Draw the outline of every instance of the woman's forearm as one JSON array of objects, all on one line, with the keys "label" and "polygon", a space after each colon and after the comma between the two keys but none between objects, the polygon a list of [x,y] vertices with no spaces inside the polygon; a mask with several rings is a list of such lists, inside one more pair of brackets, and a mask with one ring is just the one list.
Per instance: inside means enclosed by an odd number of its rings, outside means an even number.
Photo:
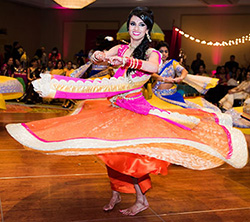
[{"label": "woman's forearm", "polygon": [[181,73],[181,76],[179,76],[183,79],[181,80],[184,80],[188,73],[189,72],[185,69],[183,69]]}]

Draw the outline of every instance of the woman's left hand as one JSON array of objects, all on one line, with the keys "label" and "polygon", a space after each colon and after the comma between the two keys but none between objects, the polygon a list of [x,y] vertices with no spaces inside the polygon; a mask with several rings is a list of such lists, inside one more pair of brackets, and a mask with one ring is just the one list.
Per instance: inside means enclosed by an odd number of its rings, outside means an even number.
[{"label": "woman's left hand", "polygon": [[111,57],[106,57],[106,58],[110,64],[114,66],[118,66],[123,64],[123,57],[117,56],[109,56]]},{"label": "woman's left hand", "polygon": [[174,81],[174,82],[178,83],[184,80],[183,79],[182,77],[177,77],[173,79]]}]

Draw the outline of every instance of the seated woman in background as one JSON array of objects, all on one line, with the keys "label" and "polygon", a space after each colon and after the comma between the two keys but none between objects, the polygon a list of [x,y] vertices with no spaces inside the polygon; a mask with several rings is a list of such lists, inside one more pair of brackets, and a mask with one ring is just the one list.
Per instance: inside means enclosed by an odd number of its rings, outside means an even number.
[{"label": "seated woman in background", "polygon": [[51,72],[54,68],[54,63],[52,61],[48,61],[47,66],[44,71],[44,73],[51,73]]},{"label": "seated woman in background", "polygon": [[236,87],[232,89],[230,89],[226,95],[219,101],[219,106],[221,107],[222,111],[225,111],[233,107],[234,101],[236,99],[246,99],[250,94],[250,70],[248,71],[247,72],[247,79],[240,84]]},{"label": "seated woman in background", "polygon": [[26,71],[23,66],[19,59],[15,59],[15,63],[14,67],[15,73],[21,73],[26,72]]},{"label": "seated woman in background", "polygon": [[14,73],[15,71],[14,66],[14,62],[13,57],[10,57],[7,62],[7,63],[4,64],[1,69],[1,75],[10,77],[14,77]]},{"label": "seated woman in background", "polygon": [[55,68],[50,71],[50,74],[55,75],[63,75],[64,77],[65,73],[64,66],[64,61],[62,60],[58,60],[56,63],[56,64]]},{"label": "seated woman in background", "polygon": [[230,77],[228,73],[226,73],[225,68],[224,66],[218,66],[216,69],[215,78],[219,79],[218,85],[214,88],[210,89],[205,95],[205,99],[210,102],[216,105],[218,105],[219,100],[223,98],[227,93],[229,88],[227,84],[228,81]]},{"label": "seated woman in background", "polygon": [[206,72],[205,67],[204,65],[200,65],[199,68],[199,72],[195,74],[197,75],[204,76],[208,76],[210,75]]},{"label": "seated woman in background", "polygon": [[42,103],[42,99],[43,98],[39,97],[38,93],[34,91],[34,88],[31,82],[39,78],[40,78],[41,69],[39,66],[38,59],[34,58],[33,58],[30,63],[30,67],[27,70],[27,77],[28,83],[26,92],[22,98],[19,100],[23,100],[26,104],[34,104],[38,102]]},{"label": "seated woman in background", "polygon": [[68,61],[65,68],[64,67],[65,75],[66,76],[70,77],[70,75],[75,69],[74,70],[72,61]]},{"label": "seated woman in background", "polygon": [[233,73],[231,77],[227,82],[227,86],[232,87],[234,87],[238,85],[237,77],[237,73]]},{"label": "seated woman in background", "polygon": [[50,52],[48,56],[48,60],[53,62],[54,66],[55,66],[57,61],[62,59],[61,53],[59,53],[59,51],[57,47],[54,47],[51,52]]},{"label": "seated woman in background", "polygon": [[217,84],[222,85],[227,85],[227,82],[230,78],[230,76],[227,72],[226,74],[226,70],[224,66],[218,66],[216,70],[216,72],[215,77],[219,79],[219,83]]}]

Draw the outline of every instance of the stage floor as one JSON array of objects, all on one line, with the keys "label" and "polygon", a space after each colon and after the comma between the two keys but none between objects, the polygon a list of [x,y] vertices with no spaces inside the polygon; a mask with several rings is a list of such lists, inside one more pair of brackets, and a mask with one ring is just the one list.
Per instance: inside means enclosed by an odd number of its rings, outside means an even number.
[{"label": "stage floor", "polygon": [[102,207],[109,201],[111,194],[109,182],[105,166],[96,156],[82,156],[72,157],[45,155],[41,153],[26,150],[6,133],[5,127],[6,123],[22,122],[64,115],[64,113],[0,113],[0,182],[1,186],[0,193],[0,222],[80,222],[84,221],[93,222],[144,221],[191,222],[241,222],[250,221],[250,163],[244,169],[235,169],[227,165],[214,169],[203,171],[196,171],[187,169],[180,166],[170,165],[168,176],[151,175],[153,188],[147,194],[150,208],[133,217],[123,215],[118,211],[132,205],[135,199],[134,194],[122,194],[122,202],[117,205],[114,210],[108,213],[103,212]]}]

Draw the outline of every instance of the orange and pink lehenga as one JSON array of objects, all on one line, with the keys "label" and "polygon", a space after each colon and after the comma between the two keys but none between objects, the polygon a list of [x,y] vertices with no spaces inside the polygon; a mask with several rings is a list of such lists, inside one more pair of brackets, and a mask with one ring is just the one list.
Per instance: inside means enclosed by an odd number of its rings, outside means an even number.
[{"label": "orange and pink lehenga", "polygon": [[[149,74],[138,71],[127,77],[125,68],[120,67],[113,78],[107,79],[98,79],[92,80],[42,74],[41,79],[34,81],[34,88],[40,95],[52,98],[85,99],[72,114],[67,116],[24,123],[7,125],[7,130],[13,137],[27,148],[50,154],[63,155],[97,155],[104,161],[107,166],[112,189],[117,191],[129,193],[134,191],[132,177],[137,178],[143,193],[151,187],[149,173],[166,174],[169,163],[177,164],[192,169],[200,170],[213,168],[221,165],[225,162],[237,168],[244,167],[248,159],[247,145],[244,136],[241,131],[234,128],[229,115],[210,113],[199,109],[163,110],[149,104],[142,95],[141,88],[150,78]],[[122,57],[128,46],[122,44],[117,54]],[[108,100],[100,99],[101,98],[108,98]]]}]

